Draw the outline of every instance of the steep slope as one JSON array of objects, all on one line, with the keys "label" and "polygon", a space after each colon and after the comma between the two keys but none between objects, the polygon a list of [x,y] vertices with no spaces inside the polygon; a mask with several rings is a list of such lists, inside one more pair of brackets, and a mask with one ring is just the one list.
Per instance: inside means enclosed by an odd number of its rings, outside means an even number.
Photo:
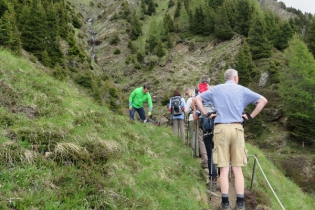
[{"label": "steep slope", "polygon": [[276,14],[281,18],[287,20],[287,19],[296,17],[297,16],[290,12],[288,12],[282,8],[281,9],[281,4],[280,6],[279,2],[272,0],[258,0],[258,1],[260,5],[263,10],[270,10],[274,12]]},{"label": "steep slope", "polygon": [[[68,0],[81,13],[85,20],[82,29],[87,52],[93,47],[93,51],[96,55],[95,62],[102,70],[111,76],[115,85],[125,93],[125,97],[123,101],[125,110],[127,110],[127,98],[132,89],[149,82],[152,86],[151,94],[154,101],[154,108],[153,112],[161,121],[163,126],[170,123],[170,116],[165,107],[168,100],[174,89],[178,89],[183,93],[186,88],[194,88],[198,82],[201,75],[207,74],[211,76],[213,85],[222,82],[222,72],[234,63],[234,58],[244,37],[237,35],[230,41],[221,42],[211,36],[206,37],[192,36],[188,38],[182,38],[181,34],[172,34],[173,47],[163,59],[159,59],[153,70],[138,69],[132,64],[127,64],[126,61],[135,54],[128,47],[129,37],[128,33],[129,23],[126,19],[115,18],[115,14],[123,13],[122,1],[114,1],[108,0],[104,1],[96,0],[91,3],[87,1],[81,2]],[[281,100],[277,91],[278,86],[272,84],[271,77],[268,73],[271,67],[270,63],[276,61],[280,63],[286,63],[282,53],[274,49],[270,58],[256,61],[252,88],[268,98],[269,102],[262,114],[263,123],[249,126],[247,140],[261,147],[269,149],[275,148],[283,153],[300,153],[295,150],[296,144],[291,148],[286,138],[287,134],[284,115],[282,108]],[[143,34],[134,43],[140,48],[144,48],[147,43],[150,26],[155,24],[162,20],[167,9],[167,1],[159,1],[155,16],[146,16],[142,21]],[[262,0],[257,1],[263,10],[271,10],[284,19],[296,16],[281,8],[280,3],[272,0]],[[302,180],[296,180],[304,186],[307,182],[312,181],[314,174],[310,175],[300,171],[311,171],[312,158],[307,157],[304,167],[292,174],[299,174]],[[128,1],[132,9],[140,8],[140,1]],[[110,43],[117,34],[120,41],[116,44]],[[301,158],[297,157],[293,164],[299,164]],[[120,49],[120,54],[113,53],[116,49]],[[291,169],[287,167],[287,173],[291,175]],[[274,135],[274,129],[281,134]],[[147,60],[151,59],[149,55],[145,55]],[[174,12],[174,8],[171,8],[170,13]],[[92,38],[96,41],[91,42]],[[260,136],[263,131],[264,135]],[[310,189],[306,191],[314,191]]]},{"label": "steep slope", "polygon": [[182,145],[180,141],[174,137],[169,129],[156,127],[151,125],[131,122],[124,116],[117,115],[108,109],[93,102],[82,88],[70,82],[61,82],[52,78],[31,62],[21,58],[17,58],[8,52],[1,49],[0,54],[1,94],[0,120],[1,197],[0,209],[124,209],[155,208],[165,209],[169,208],[192,209],[204,209],[208,207],[206,190],[199,171],[198,162],[190,157],[190,150]]},{"label": "steep slope", "polygon": [[[178,89],[183,93],[186,88],[194,88],[198,83],[201,76],[205,74],[210,74],[213,79],[213,84],[219,83],[222,71],[229,64],[233,63],[234,56],[237,52],[242,41],[241,37],[235,36],[231,41],[221,42],[213,38],[195,37],[190,40],[182,39],[175,34],[172,37],[174,47],[169,52],[164,60],[160,60],[157,66],[152,71],[148,71],[135,69],[133,65],[128,65],[124,62],[132,53],[128,47],[129,37],[126,32],[128,23],[122,19],[115,20],[113,16],[121,10],[122,1],[112,1],[100,2],[95,1],[94,6],[90,6],[84,5],[89,9],[83,9],[83,5],[70,1],[82,14],[85,20],[93,18],[92,25],[95,32],[95,38],[98,44],[94,48],[97,57],[96,62],[104,71],[113,77],[115,83],[128,95],[133,89],[146,83],[150,83],[153,87],[151,91],[154,102],[154,109],[153,113],[159,117],[163,124],[167,122],[168,115],[164,106],[161,105],[162,100],[170,96],[174,89]],[[166,1],[161,1],[158,8],[155,16],[147,16],[143,26],[143,35],[139,38],[140,46],[145,45],[150,24],[154,22],[162,21],[167,7]],[[87,20],[82,29],[85,33],[86,40],[90,40],[89,26]],[[116,46],[109,43],[115,34],[118,34],[120,41]],[[113,54],[117,48],[122,52],[117,55]],[[140,3],[131,1],[130,4],[138,5]]]}]

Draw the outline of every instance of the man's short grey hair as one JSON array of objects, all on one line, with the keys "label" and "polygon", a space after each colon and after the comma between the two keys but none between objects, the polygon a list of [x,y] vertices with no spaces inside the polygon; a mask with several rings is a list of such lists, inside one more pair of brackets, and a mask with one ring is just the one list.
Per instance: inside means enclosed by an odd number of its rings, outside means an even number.
[{"label": "man's short grey hair", "polygon": [[210,83],[210,78],[206,75],[205,75],[201,77],[200,82],[203,83],[205,82]]},{"label": "man's short grey hair", "polygon": [[239,75],[238,74],[237,70],[233,69],[227,69],[225,73],[224,74],[224,79],[227,80],[232,80],[235,76]]}]

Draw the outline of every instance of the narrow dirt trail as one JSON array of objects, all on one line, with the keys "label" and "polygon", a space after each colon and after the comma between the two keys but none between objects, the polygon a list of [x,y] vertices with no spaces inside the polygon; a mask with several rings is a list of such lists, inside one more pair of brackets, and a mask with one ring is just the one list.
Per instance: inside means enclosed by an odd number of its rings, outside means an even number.
[{"label": "narrow dirt trail", "polygon": [[[221,203],[221,199],[220,182],[218,177],[217,184],[217,188],[213,190],[213,191],[211,194],[211,201],[210,198],[210,190],[208,187],[207,193],[209,198],[209,202],[212,207],[213,210],[218,210]],[[236,198],[236,194],[233,175],[231,175],[229,181],[229,201],[232,208],[230,209],[234,209],[235,208]],[[207,177],[208,177],[208,169],[205,169],[205,177]],[[207,180],[208,182],[208,179],[206,178]]]},{"label": "narrow dirt trail", "polygon": [[[210,198],[210,190],[208,187],[207,191],[207,195],[209,199],[209,205],[213,206],[212,207],[211,210],[218,210],[221,203],[222,198],[221,200],[220,182],[218,177],[217,184],[217,188],[212,191],[211,196],[211,201]],[[257,209],[258,204],[254,195],[249,190],[245,189],[245,194],[244,192],[245,200],[245,204],[246,210],[252,210]],[[235,209],[236,199],[236,193],[233,172],[232,173],[229,177],[229,200],[231,207],[232,210]],[[204,174],[206,182],[208,182],[208,169],[204,169]],[[270,209],[268,208],[261,208],[261,210],[266,209]]]}]

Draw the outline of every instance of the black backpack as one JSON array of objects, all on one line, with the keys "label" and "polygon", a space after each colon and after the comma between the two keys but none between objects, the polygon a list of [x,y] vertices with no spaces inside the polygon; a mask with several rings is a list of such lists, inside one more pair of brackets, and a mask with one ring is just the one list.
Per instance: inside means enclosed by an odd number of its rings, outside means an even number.
[{"label": "black backpack", "polygon": [[181,102],[181,98],[180,96],[176,96],[172,98],[171,99],[171,112],[173,116],[178,116],[183,114],[183,112]]}]

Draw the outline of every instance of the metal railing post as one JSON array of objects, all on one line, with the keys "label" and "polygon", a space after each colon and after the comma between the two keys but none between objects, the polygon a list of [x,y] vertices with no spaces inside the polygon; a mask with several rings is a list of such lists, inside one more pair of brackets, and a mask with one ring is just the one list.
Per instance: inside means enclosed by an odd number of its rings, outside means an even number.
[{"label": "metal railing post", "polygon": [[253,170],[251,182],[250,190],[252,193],[253,189],[253,186],[255,175],[256,161],[257,163],[256,159],[257,155],[255,153],[254,157],[254,161]]}]

